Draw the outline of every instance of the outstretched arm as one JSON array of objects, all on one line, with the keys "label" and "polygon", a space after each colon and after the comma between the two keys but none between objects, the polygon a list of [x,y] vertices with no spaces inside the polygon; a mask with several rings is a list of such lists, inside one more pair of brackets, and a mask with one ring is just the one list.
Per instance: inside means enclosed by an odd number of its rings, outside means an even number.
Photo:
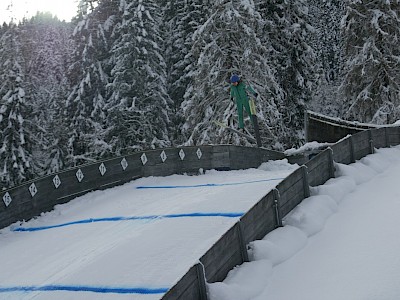
[{"label": "outstretched arm", "polygon": [[246,89],[250,92],[256,97],[258,97],[258,93],[249,85],[246,85]]}]

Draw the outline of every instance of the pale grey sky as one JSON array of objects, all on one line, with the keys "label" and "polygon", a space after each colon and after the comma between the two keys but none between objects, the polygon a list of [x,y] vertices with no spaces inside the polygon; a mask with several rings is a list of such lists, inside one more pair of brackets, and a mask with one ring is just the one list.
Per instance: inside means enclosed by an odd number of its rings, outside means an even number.
[{"label": "pale grey sky", "polygon": [[[60,20],[70,21],[72,17],[76,14],[77,8],[77,0],[0,0],[0,23],[2,24],[4,21],[9,22],[13,16],[15,22],[21,20],[24,16],[29,17],[36,14],[37,11],[47,11],[57,16]],[[11,4],[12,3],[11,11],[9,8]]]}]

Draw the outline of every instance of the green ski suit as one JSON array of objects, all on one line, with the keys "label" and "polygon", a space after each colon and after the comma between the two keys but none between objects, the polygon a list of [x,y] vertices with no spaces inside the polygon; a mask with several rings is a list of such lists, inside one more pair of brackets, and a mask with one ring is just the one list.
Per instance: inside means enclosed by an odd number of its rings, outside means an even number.
[{"label": "green ski suit", "polygon": [[238,117],[239,121],[239,128],[244,128],[243,113],[243,106],[250,117],[251,113],[249,103],[249,98],[247,94],[247,90],[255,95],[257,95],[257,94],[250,85],[249,87],[245,84],[241,80],[237,86],[231,84],[230,88],[230,92],[231,98],[235,98],[237,106]]}]

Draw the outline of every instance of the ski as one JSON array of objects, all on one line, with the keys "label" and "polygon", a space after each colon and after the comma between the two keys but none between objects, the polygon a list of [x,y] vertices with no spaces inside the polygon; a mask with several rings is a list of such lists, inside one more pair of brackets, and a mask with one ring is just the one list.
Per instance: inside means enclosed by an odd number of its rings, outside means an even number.
[{"label": "ski", "polygon": [[250,141],[254,143],[257,143],[256,139],[252,136],[249,134],[244,133],[240,131],[230,127],[223,123],[216,121],[214,121],[216,125],[220,126],[224,128],[241,136],[246,138]]}]

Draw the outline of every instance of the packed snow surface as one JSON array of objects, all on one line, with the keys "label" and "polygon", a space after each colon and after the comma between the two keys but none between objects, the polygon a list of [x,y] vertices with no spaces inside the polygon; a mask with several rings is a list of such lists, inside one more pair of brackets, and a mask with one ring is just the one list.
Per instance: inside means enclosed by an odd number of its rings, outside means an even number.
[{"label": "packed snow surface", "polygon": [[175,175],[166,177],[155,177],[143,178],[109,190],[92,192],[63,205],[56,206],[54,210],[32,220],[15,224],[0,231],[0,299],[23,299],[48,300],[82,299],[89,300],[116,299],[158,299],[184,275],[198,260],[243,214],[298,166],[289,164],[286,160],[268,162],[255,169],[232,171],[208,171],[198,176]]}]

